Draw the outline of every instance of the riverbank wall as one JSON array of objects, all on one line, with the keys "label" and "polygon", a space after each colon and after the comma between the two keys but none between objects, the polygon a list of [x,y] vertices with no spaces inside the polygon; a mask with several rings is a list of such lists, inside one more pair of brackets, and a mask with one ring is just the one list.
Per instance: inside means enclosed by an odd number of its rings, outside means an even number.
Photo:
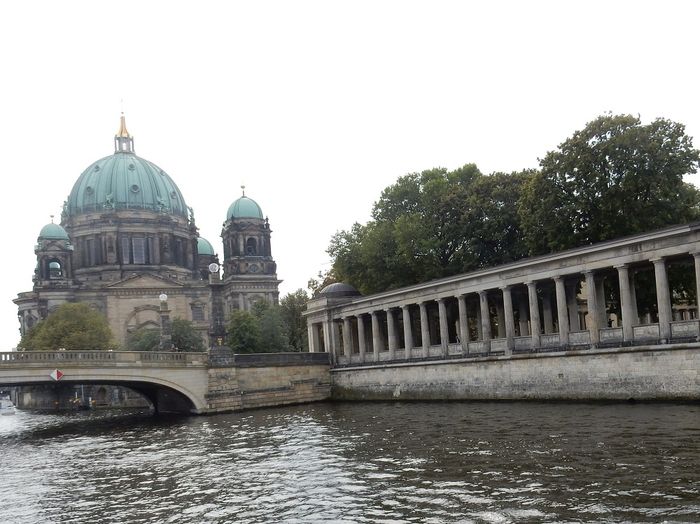
[{"label": "riverbank wall", "polygon": [[508,356],[486,356],[405,362],[382,362],[353,367],[338,367],[331,370],[331,397],[336,400],[447,400],[451,399],[482,400],[700,400],[700,343],[660,345],[519,354]]},{"label": "riverbank wall", "polygon": [[234,354],[219,351],[218,353],[213,352],[210,360],[208,392],[206,396],[208,406],[206,413],[211,414],[216,413],[311,402],[326,400],[330,398],[330,380],[328,354],[319,353],[298,353]]}]

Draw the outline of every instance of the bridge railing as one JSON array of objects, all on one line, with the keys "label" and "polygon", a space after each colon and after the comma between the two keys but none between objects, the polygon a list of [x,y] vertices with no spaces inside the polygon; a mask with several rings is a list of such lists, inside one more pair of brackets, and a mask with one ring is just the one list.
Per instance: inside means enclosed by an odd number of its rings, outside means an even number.
[{"label": "bridge railing", "polygon": [[152,365],[207,365],[209,356],[205,353],[159,352],[133,352],[111,351],[62,351],[34,351],[0,352],[0,365],[51,364],[57,366],[61,364],[84,365],[99,365],[104,364],[109,365],[121,363],[146,363]]}]

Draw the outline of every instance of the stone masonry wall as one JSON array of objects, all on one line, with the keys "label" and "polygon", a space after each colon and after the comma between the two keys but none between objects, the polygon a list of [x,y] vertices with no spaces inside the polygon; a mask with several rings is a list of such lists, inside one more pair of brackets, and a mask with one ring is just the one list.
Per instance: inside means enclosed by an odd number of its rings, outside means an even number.
[{"label": "stone masonry wall", "polygon": [[700,399],[700,344],[695,343],[602,350],[589,350],[521,355],[509,357],[492,357],[426,362],[388,364],[331,370],[332,398],[341,400],[436,399],[471,399],[612,400],[669,400]]},{"label": "stone masonry wall", "polygon": [[213,413],[325,400],[330,397],[330,379],[328,354],[291,353],[234,355],[218,351],[209,370],[209,384],[207,396],[208,406],[207,413]]}]

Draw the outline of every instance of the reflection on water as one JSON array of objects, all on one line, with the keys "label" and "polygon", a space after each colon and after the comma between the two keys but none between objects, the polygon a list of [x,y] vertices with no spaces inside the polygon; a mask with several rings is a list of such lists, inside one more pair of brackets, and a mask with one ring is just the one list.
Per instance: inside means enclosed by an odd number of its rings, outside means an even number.
[{"label": "reflection on water", "polygon": [[404,403],[317,404],[206,417],[155,418],[143,413],[121,416],[105,412],[82,412],[60,415],[19,412],[15,417],[0,417],[0,522],[4,523],[305,522],[698,522],[700,513],[700,406],[694,404]]}]

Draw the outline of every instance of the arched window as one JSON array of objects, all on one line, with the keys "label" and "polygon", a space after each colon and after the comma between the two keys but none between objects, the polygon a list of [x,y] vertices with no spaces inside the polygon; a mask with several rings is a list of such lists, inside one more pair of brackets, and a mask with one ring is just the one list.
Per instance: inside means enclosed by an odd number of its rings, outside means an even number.
[{"label": "arched window", "polygon": [[247,239],[246,244],[246,254],[249,255],[253,255],[253,256],[257,255],[257,243],[256,239],[251,237]]},{"label": "arched window", "polygon": [[62,268],[60,262],[54,259],[49,262],[49,279],[58,279],[62,278]]}]

